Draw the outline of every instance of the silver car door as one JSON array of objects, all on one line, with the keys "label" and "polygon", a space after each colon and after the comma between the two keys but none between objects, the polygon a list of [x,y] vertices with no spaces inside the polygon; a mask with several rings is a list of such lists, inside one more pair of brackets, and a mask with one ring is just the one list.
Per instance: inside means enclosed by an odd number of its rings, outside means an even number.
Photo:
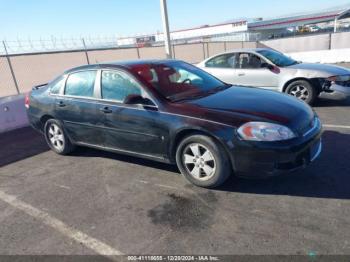
[{"label": "silver car door", "polygon": [[278,68],[268,68],[265,60],[258,56],[252,53],[240,53],[238,57],[238,67],[236,70],[237,81],[236,83],[240,85],[256,87],[274,90],[278,90],[279,82],[279,75]]}]

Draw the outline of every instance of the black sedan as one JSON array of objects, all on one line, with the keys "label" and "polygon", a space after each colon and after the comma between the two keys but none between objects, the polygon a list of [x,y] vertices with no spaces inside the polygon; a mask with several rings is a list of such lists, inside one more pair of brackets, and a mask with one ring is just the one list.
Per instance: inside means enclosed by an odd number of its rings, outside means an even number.
[{"label": "black sedan", "polygon": [[265,177],[304,167],[318,157],[321,151],[321,136],[322,126],[317,116],[307,104],[291,96],[271,91],[229,85],[196,67],[178,60],[160,60],[142,61],[135,61],[81,66],[67,71],[47,85],[34,87],[32,92],[27,95],[25,102],[30,123],[34,128],[43,132],[50,148],[58,154],[69,154],[77,145],[96,148],[151,159],[168,163],[176,163],[182,174],[193,184],[204,187],[215,187],[221,184],[232,174],[248,177]]}]

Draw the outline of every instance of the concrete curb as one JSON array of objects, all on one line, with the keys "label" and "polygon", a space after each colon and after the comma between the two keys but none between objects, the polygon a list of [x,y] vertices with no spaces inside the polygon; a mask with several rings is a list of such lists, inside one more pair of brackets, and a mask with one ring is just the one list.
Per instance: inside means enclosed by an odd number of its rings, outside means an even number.
[{"label": "concrete curb", "polygon": [[0,133],[1,133],[19,128],[24,127],[29,125],[29,123],[26,112],[26,109],[24,105],[24,95],[17,95],[15,96],[11,96],[0,98]]}]

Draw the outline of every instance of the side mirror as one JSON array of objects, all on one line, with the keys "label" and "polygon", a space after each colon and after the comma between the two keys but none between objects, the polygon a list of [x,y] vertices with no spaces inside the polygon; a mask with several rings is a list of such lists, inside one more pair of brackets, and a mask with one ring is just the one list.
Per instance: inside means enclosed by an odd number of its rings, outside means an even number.
[{"label": "side mirror", "polygon": [[261,68],[266,68],[270,70],[273,70],[274,68],[274,66],[268,63],[262,63],[261,66]]},{"label": "side mirror", "polygon": [[155,107],[154,103],[148,98],[145,98],[140,95],[136,94],[129,94],[124,100],[124,104],[135,104],[133,105],[139,104],[145,106],[151,106]]}]

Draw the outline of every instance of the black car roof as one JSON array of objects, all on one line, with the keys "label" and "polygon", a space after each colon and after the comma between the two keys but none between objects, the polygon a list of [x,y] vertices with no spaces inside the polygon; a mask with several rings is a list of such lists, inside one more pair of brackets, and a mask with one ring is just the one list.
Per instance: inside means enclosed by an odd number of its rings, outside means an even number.
[{"label": "black car roof", "polygon": [[140,65],[168,63],[179,61],[180,60],[168,59],[149,59],[147,60],[135,60],[119,61],[103,63],[93,64],[89,65],[85,65],[73,68],[65,71],[64,73],[70,73],[83,70],[95,69],[110,68],[130,68],[131,66]]}]

